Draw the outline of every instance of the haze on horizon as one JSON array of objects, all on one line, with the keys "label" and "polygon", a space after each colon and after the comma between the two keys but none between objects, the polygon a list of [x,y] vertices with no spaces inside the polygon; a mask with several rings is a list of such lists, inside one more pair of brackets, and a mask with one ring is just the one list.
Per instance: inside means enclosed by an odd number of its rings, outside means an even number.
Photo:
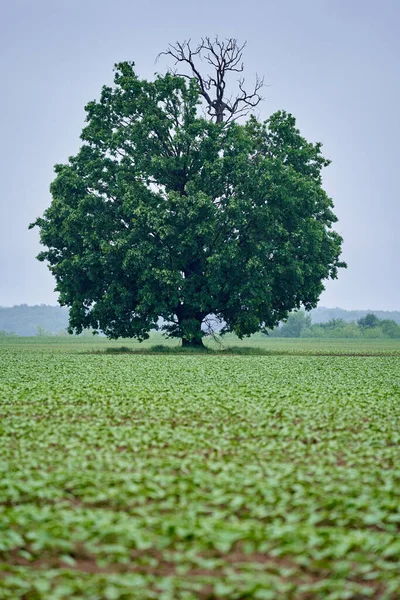
[{"label": "haze on horizon", "polygon": [[246,77],[251,82],[257,73],[265,78],[264,101],[257,109],[257,116],[267,118],[274,110],[283,109],[293,114],[302,133],[309,141],[323,141],[325,154],[333,163],[325,172],[324,186],[335,202],[335,212],[339,218],[336,228],[344,238],[343,255],[349,269],[340,271],[338,280],[328,282],[319,305],[355,309],[400,310],[398,264],[400,252],[397,151],[400,134],[400,85],[398,76],[400,3],[396,0],[373,1],[291,0],[250,0],[244,5],[226,0],[215,3],[208,0],[197,6],[182,1],[138,3],[127,0],[70,0],[67,4],[50,0],[2,0],[0,29],[0,57],[3,87],[0,103],[2,119],[0,229],[0,307],[21,304],[56,304],[55,283],[46,266],[34,258],[40,250],[38,230],[28,231],[28,225],[50,205],[49,183],[54,179],[53,166],[77,152],[84,123],[84,105],[99,96],[102,85],[112,83],[114,63],[125,60],[135,61],[139,76],[151,79],[155,71],[164,71],[169,61],[155,62],[156,56],[172,42],[190,38],[195,42],[203,36],[235,37],[248,43],[244,56]]}]

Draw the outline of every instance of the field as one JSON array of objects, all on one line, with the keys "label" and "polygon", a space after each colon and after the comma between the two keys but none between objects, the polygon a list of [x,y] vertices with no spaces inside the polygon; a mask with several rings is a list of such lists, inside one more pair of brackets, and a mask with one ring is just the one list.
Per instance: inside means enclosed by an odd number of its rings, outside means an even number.
[{"label": "field", "polygon": [[327,599],[400,598],[400,341],[259,340],[261,355],[186,355],[118,353],[120,346],[136,349],[137,344],[105,341],[33,338],[2,340],[0,349],[0,599],[20,600],[239,599]]}]

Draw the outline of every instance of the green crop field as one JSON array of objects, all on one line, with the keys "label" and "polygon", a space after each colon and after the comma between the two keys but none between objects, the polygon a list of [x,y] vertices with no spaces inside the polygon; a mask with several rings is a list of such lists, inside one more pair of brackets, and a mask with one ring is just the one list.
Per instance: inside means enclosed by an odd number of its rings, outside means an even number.
[{"label": "green crop field", "polygon": [[209,354],[151,354],[117,353],[121,346],[136,350],[138,344],[87,339],[7,339],[0,341],[0,599],[20,600],[239,599],[351,599],[400,597],[400,341],[259,339],[261,355]]}]

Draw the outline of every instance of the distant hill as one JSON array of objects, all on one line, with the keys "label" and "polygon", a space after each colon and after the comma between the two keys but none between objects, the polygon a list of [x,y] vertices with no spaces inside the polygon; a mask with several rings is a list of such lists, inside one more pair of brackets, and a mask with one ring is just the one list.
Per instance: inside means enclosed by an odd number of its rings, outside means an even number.
[{"label": "distant hill", "polygon": [[39,331],[55,334],[66,329],[68,325],[68,308],[57,306],[43,305],[29,306],[25,304],[16,306],[10,307],[0,307],[0,331],[12,332],[18,335],[25,336],[32,336],[37,335]]},{"label": "distant hill", "polygon": [[[68,323],[68,310],[66,307],[43,305],[30,306],[23,304],[18,306],[8,307],[0,307],[0,331],[12,332],[21,336],[33,336],[38,334],[39,332],[44,333],[56,334],[66,330]],[[310,312],[313,324],[326,322],[332,319],[343,319],[346,321],[355,321],[371,312],[377,315],[379,319],[388,319],[393,320],[400,324],[400,311],[358,310],[349,311],[339,308],[334,308],[318,307]]]}]

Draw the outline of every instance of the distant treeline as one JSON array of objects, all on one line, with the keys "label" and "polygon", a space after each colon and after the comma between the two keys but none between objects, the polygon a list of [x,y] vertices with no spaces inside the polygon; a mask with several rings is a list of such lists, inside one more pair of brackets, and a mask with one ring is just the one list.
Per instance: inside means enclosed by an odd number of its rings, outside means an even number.
[{"label": "distant treeline", "polygon": [[309,312],[313,324],[325,323],[334,319],[341,319],[347,322],[355,322],[364,317],[369,313],[374,314],[381,320],[392,320],[399,324],[400,324],[400,311],[365,310],[347,310],[339,308],[328,308],[320,306]]},{"label": "distant treeline", "polygon": [[273,337],[302,338],[359,338],[392,339],[400,339],[400,324],[392,319],[381,319],[374,313],[368,313],[361,317],[356,321],[347,321],[342,318],[333,318],[325,322],[313,323],[311,316],[303,311],[299,311],[291,314],[286,322],[282,324],[277,328],[269,332],[269,335]]},{"label": "distant treeline", "polygon": [[[276,337],[400,337],[396,331],[400,330],[400,311],[369,311],[365,310],[349,311],[338,308],[331,308],[319,307],[307,313],[301,311],[291,314],[288,321],[269,334]],[[68,325],[68,311],[66,307],[43,305],[30,306],[23,304],[18,306],[8,307],[0,307],[0,335],[14,334],[20,336],[66,335],[66,329]],[[374,314],[378,321],[371,327],[362,327],[359,322],[369,314]]]}]

